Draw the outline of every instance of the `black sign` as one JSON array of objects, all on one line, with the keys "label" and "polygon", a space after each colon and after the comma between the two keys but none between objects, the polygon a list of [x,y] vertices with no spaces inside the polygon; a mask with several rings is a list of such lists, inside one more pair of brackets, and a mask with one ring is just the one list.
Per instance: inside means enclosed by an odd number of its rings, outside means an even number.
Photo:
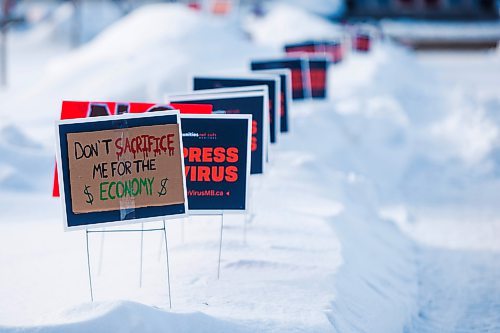
[{"label": "black sign", "polygon": [[308,63],[307,58],[300,57],[296,58],[285,58],[269,60],[257,60],[251,62],[251,70],[259,70],[280,69],[287,68],[291,70],[292,80],[292,98],[295,100],[309,98],[310,96],[310,87]]},{"label": "black sign", "polygon": [[279,127],[279,103],[280,99],[279,95],[280,89],[280,81],[279,77],[274,77],[266,78],[257,76],[241,77],[205,77],[197,76],[193,78],[193,90],[199,90],[229,87],[234,87],[257,86],[264,85],[268,86],[269,101],[269,117],[270,139],[270,143],[276,143],[278,139]]},{"label": "black sign", "polygon": [[198,213],[219,213],[223,211],[245,211],[247,207],[247,199],[248,181],[250,173],[251,115],[181,115],[182,135],[189,212]]},{"label": "black sign", "polygon": [[312,98],[318,99],[322,99],[326,98],[327,88],[328,69],[329,59],[325,57],[310,57],[309,60],[309,71],[311,87],[311,94]]},{"label": "black sign", "polygon": [[173,103],[192,104],[212,104],[214,112],[222,111],[227,114],[247,114],[252,116],[251,139],[251,174],[260,174],[264,173],[264,167],[267,154],[268,130],[266,113],[267,109],[267,94],[262,91],[255,91],[213,94],[206,94],[201,91],[196,91],[189,95],[170,96],[169,101]]},{"label": "black sign", "polygon": [[292,90],[291,73],[290,69],[278,69],[274,70],[257,70],[256,72],[267,74],[272,74],[279,75],[280,79],[280,86],[281,90],[280,101],[280,132],[284,133],[289,131],[289,112],[291,105]]}]

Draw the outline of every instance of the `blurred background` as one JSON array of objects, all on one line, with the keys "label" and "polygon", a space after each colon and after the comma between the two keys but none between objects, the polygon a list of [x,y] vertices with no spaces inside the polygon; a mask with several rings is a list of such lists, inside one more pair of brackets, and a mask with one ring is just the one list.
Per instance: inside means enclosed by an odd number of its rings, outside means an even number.
[{"label": "blurred background", "polygon": [[[326,99],[293,102],[290,131],[279,144],[269,172],[256,190],[252,239],[242,246],[239,225],[234,223],[227,233],[231,243],[225,249],[228,277],[223,286],[212,279],[209,251],[215,249],[217,230],[213,223],[189,225],[184,244],[184,231],[176,221],[171,226],[177,308],[254,323],[253,332],[280,327],[285,331],[327,331],[332,325],[340,332],[500,332],[500,202],[500,41],[499,0],[197,0],[173,1],[108,0],[0,0],[0,267],[8,267],[11,274],[0,274],[0,323],[28,325],[41,315],[83,303],[88,294],[81,233],[63,233],[58,200],[51,198],[55,153],[54,122],[60,118],[62,100],[164,102],[165,93],[187,91],[193,74],[248,71],[251,59],[284,57],[284,45],[314,40],[330,40],[341,46],[342,56],[328,67]],[[108,271],[95,281],[98,294],[125,300],[132,289],[144,303],[165,307],[165,293],[158,295],[156,287],[163,285],[154,260],[148,274],[158,280],[145,298],[138,289],[130,263],[138,249],[117,240],[108,240]],[[47,323],[75,321],[70,312]],[[149,258],[160,258],[153,243]]]}]

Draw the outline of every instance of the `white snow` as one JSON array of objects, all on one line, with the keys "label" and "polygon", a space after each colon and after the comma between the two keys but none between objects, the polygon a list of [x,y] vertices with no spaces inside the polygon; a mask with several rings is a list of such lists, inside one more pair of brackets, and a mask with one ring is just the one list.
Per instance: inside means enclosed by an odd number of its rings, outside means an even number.
[{"label": "white snow", "polygon": [[275,48],[281,51],[286,43],[299,42],[311,39],[331,39],[336,37],[340,37],[342,32],[340,27],[333,24],[326,19],[313,14],[291,5],[284,2],[278,2],[270,5],[269,11],[265,17],[248,17],[245,23],[245,27],[251,34],[254,41],[259,44]]},{"label": "white snow", "polygon": [[[141,7],[74,52],[66,53],[58,42],[34,41],[32,51],[45,44],[46,51],[34,68],[53,60],[31,79],[25,76],[0,94],[0,204],[0,332],[161,332],[471,332],[499,330],[500,264],[499,257],[500,218],[498,200],[500,102],[498,53],[418,55],[387,42],[377,42],[369,54],[352,53],[340,64],[330,68],[329,100],[294,103],[292,113],[293,131],[282,139],[266,175],[252,180],[252,221],[245,226],[243,216],[225,216],[224,223],[221,279],[216,280],[220,217],[194,217],[167,223],[173,308],[169,310],[162,233],[152,232],[144,234],[144,276],[139,289],[140,233],[90,235],[92,273],[96,303],[89,302],[84,232],[63,232],[59,202],[49,197],[53,173],[53,122],[58,118],[61,99],[159,100],[165,92],[186,89],[189,74],[208,69],[246,68],[249,57],[276,54],[284,42],[338,33],[338,27],[290,5],[277,4],[267,18],[247,25],[253,41],[248,41],[234,23],[199,15],[178,5],[165,4]],[[13,54],[24,54],[31,48],[28,41],[23,46],[13,45]]]}]

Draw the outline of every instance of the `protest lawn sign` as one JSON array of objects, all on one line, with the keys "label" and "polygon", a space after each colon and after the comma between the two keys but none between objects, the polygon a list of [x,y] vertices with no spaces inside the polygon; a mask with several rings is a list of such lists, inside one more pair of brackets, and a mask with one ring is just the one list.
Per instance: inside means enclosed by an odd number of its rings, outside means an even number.
[{"label": "protest lawn sign", "polygon": [[157,113],[76,119],[60,121],[57,125],[57,159],[64,218],[66,230],[118,225],[184,216],[187,211],[187,199],[179,115],[178,111],[166,111]]},{"label": "protest lawn sign", "polygon": [[251,115],[220,114],[206,115],[187,115],[181,114],[181,121],[187,193],[188,197],[188,206],[190,214],[221,214],[229,212],[238,213],[245,213],[248,208],[248,184],[250,175]]},{"label": "protest lawn sign", "polygon": [[317,47],[318,43],[315,41],[309,40],[307,41],[306,41],[295,43],[286,44],[284,47],[285,52],[288,54],[294,55],[302,53],[313,53],[318,52],[318,48]]},{"label": "protest lawn sign", "polygon": [[367,32],[357,32],[354,37],[353,46],[354,49],[359,52],[368,52],[370,51],[371,43],[371,37],[369,33]]},{"label": "protest lawn sign", "polygon": [[292,98],[295,100],[305,99],[311,97],[309,70],[309,64],[306,57],[289,57],[285,58],[281,58],[264,60],[255,60],[251,61],[251,70],[255,71],[258,70],[281,69],[290,69],[292,77]]},{"label": "protest lawn sign", "polygon": [[338,39],[336,40],[312,40],[304,41],[299,43],[287,44],[284,47],[285,52],[291,56],[297,56],[303,54],[312,55],[327,56],[329,61],[335,64],[341,61],[343,56],[342,51],[342,46]]},{"label": "protest lawn sign", "polygon": [[251,174],[260,174],[264,173],[268,147],[267,147],[269,131],[267,112],[268,108],[268,101],[267,86],[256,86],[250,87],[219,89],[201,90],[192,92],[185,94],[173,95],[167,96],[168,102],[187,104],[191,103],[212,104],[214,112],[222,111],[227,114],[247,114],[252,115],[251,148]]},{"label": "protest lawn sign", "polygon": [[281,90],[280,107],[280,132],[285,133],[289,131],[289,114],[291,107],[292,88],[291,71],[290,69],[275,69],[273,70],[256,70],[257,73],[272,74],[279,75],[281,82],[280,86]]},{"label": "protest lawn sign", "polygon": [[248,74],[243,76],[229,75],[204,76],[198,75],[193,77],[193,90],[199,90],[219,88],[254,86],[259,86],[264,85],[268,86],[268,92],[269,96],[268,100],[269,106],[269,114],[270,142],[274,144],[278,141],[279,133],[280,135],[279,124],[280,96],[280,78],[275,75],[267,76],[251,74]]},{"label": "protest lawn sign", "polygon": [[329,58],[322,56],[312,56],[308,58],[309,64],[309,71],[311,86],[311,97],[317,99],[322,99],[326,98],[327,92],[327,83]]}]

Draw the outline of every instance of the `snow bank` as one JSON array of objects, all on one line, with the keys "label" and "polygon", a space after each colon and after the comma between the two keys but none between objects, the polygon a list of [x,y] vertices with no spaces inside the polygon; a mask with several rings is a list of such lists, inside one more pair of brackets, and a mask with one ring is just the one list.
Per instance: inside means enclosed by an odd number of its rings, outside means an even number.
[{"label": "snow bank", "polygon": [[223,320],[214,318],[201,313],[170,313],[160,309],[133,302],[120,301],[116,302],[86,304],[66,311],[59,319],[57,325],[44,325],[33,327],[0,327],[0,331],[5,332],[11,331],[20,332],[32,332],[45,333],[70,332],[74,333],[79,332],[147,332],[155,333],[160,331],[165,332],[219,332],[223,333],[242,332],[253,332],[244,326],[230,323]]},{"label": "snow bank", "polygon": [[[186,90],[189,86],[189,78],[191,74],[202,71],[215,71],[230,68],[246,68],[249,58],[260,54],[265,50],[256,48],[249,43],[231,22],[205,17],[179,4],[158,4],[142,7],[108,28],[91,42],[68,54],[61,56],[48,65],[38,79],[28,83],[18,89],[5,92],[5,98],[0,99],[0,111],[6,123],[15,126],[22,124],[23,131],[30,139],[39,143],[48,150],[53,150],[54,136],[54,120],[59,119],[62,100],[96,100],[151,101],[162,102],[165,92]],[[18,167],[16,163],[5,160],[1,173],[3,178]],[[43,34],[33,42],[33,48],[51,34]],[[53,162],[51,157],[43,161],[43,165]],[[26,49],[22,49],[20,54],[26,56]],[[18,172],[22,175],[25,169],[21,168]]]},{"label": "snow bank", "polygon": [[[416,254],[413,242],[402,234],[392,223],[377,218],[378,208],[380,204],[378,179],[370,179],[364,168],[370,168],[366,159],[373,157],[358,152],[364,141],[377,140],[374,136],[375,126],[382,126],[386,130],[392,130],[386,118],[366,132],[366,137],[351,130],[356,123],[353,115],[345,115],[337,112],[336,107],[329,103],[319,103],[311,105],[294,105],[293,135],[302,138],[310,137],[311,141],[307,140],[284,142],[284,148],[301,151],[300,155],[312,155],[305,163],[303,172],[296,175],[320,189],[321,197],[339,201],[342,205],[341,213],[327,219],[341,245],[342,262],[333,280],[334,296],[325,312],[334,332],[401,332],[416,311],[417,282],[414,278],[416,271]],[[329,144],[317,144],[325,141]]]},{"label": "snow bank", "polygon": [[256,43],[272,47],[281,50],[285,43],[296,42],[311,39],[331,39],[340,36],[341,29],[325,19],[296,7],[281,2],[271,5],[269,11],[265,17],[261,18],[254,18],[250,17],[245,24],[246,30],[251,34],[252,38]]},{"label": "snow bank", "polygon": [[[34,191],[48,188],[47,175],[53,167],[53,156],[48,150],[43,148],[39,143],[31,139],[16,126],[12,125],[0,126],[0,156],[3,156],[0,160],[0,190],[21,191]],[[38,163],[33,163],[34,159]],[[30,178],[25,176],[30,174]],[[50,160],[52,162],[46,163]]]}]

